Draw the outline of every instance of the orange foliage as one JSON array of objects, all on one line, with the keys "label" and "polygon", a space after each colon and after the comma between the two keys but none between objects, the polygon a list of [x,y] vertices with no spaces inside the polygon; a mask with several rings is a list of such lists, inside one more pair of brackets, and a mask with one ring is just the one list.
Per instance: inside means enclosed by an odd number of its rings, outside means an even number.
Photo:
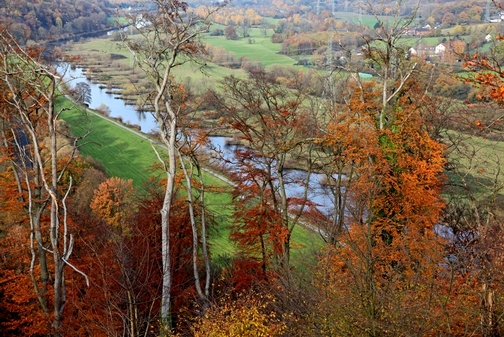
[{"label": "orange foliage", "polygon": [[[402,335],[412,331],[422,331],[422,335],[434,330],[441,314],[440,307],[435,312],[433,299],[442,294],[442,287],[435,282],[441,268],[443,241],[435,232],[435,226],[440,216],[443,205],[440,194],[444,161],[443,146],[431,139],[424,128],[421,113],[421,105],[417,106],[412,98],[417,90],[414,80],[407,84],[408,96],[400,97],[383,130],[378,130],[377,113],[380,109],[378,93],[374,91],[372,83],[364,84],[362,90],[354,88],[347,111],[335,115],[327,133],[320,141],[325,145],[337,149],[342,161],[352,166],[355,173],[345,184],[352,202],[345,214],[347,218],[346,227],[337,238],[335,246],[327,251],[328,260],[320,262],[329,270],[323,274],[329,287],[330,297],[322,301],[330,315],[334,315],[335,322],[322,324],[328,331],[334,333],[340,329],[349,334],[355,333],[356,329],[373,329],[387,335]],[[415,310],[405,308],[420,308]]]},{"label": "orange foliage", "polygon": [[212,307],[207,310],[204,316],[197,320],[192,329],[195,337],[218,337],[222,336],[233,337],[255,337],[270,336],[268,337],[281,336],[286,330],[286,325],[277,316],[275,312],[268,309],[268,302],[274,301],[272,297],[252,293],[250,294],[242,294],[235,298],[228,296],[222,299],[217,305]]},{"label": "orange foliage", "polygon": [[133,199],[134,191],[131,179],[127,181],[116,177],[112,177],[101,183],[95,191],[90,206],[92,211],[111,226],[117,230],[120,234],[129,235],[128,221],[134,211],[134,206]]},{"label": "orange foliage", "polygon": [[0,241],[0,254],[3,258],[0,262],[0,312],[2,312],[0,320],[0,334],[4,335],[41,336],[47,335],[50,331],[50,327],[51,317],[40,308],[40,304],[33,290],[33,284],[30,276],[29,267],[30,261],[29,234],[29,230],[22,225],[15,225],[10,228],[6,237]]},{"label": "orange foliage", "polygon": [[474,74],[474,76],[466,78],[466,83],[470,83],[479,88],[477,97],[482,100],[490,99],[500,104],[504,104],[504,72],[502,72],[499,64],[496,64],[484,58],[477,54],[474,54],[471,59],[464,64],[465,68]]}]

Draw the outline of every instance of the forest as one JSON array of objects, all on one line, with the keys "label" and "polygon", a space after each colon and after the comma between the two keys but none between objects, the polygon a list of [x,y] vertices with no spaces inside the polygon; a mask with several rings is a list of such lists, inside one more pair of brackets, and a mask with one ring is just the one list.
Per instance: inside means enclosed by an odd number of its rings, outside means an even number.
[{"label": "forest", "polygon": [[107,19],[115,12],[116,7],[107,1],[101,0],[82,0],[76,1],[54,0],[30,1],[0,0],[0,20],[4,25],[8,25],[11,33],[19,43],[24,44],[28,42],[45,41],[49,41],[75,37],[85,33],[96,31],[104,30],[113,26]]},{"label": "forest", "polygon": [[[292,4],[274,0],[269,7],[263,1],[205,6],[174,0],[154,0],[141,12],[122,9],[122,21],[131,25],[128,34],[117,32],[110,38],[120,46],[115,55],[90,60],[83,54],[66,53],[64,45],[48,50],[29,41],[105,28],[115,5],[101,1],[54,1],[20,2],[0,0],[0,336],[474,336],[495,337],[504,335],[504,179],[501,166],[504,89],[500,24],[478,28],[493,33],[494,42],[481,42],[481,51],[462,37],[450,39],[457,22],[448,22],[442,12],[465,11],[471,24],[485,20],[476,2],[458,3],[445,2],[414,8],[408,2],[364,4],[372,25],[337,19],[324,2],[321,13],[303,0]],[[109,117],[105,106],[98,111],[90,110],[91,90],[85,80],[71,87],[61,69],[77,64],[88,64],[88,78],[114,79],[104,69],[127,74],[136,104],[153,116],[157,130],[142,134]],[[248,57],[225,59],[222,48],[204,42],[217,35],[225,47],[241,40],[254,47],[251,28],[267,37],[283,57],[294,54],[291,65],[264,65]],[[432,35],[448,48],[443,55],[412,53],[409,31],[432,20]],[[189,65],[190,72],[222,71],[225,75],[210,78],[211,86],[204,88],[179,73]],[[144,170],[149,178],[141,181],[108,174],[113,171]],[[110,149],[122,135],[145,147],[140,152],[124,146]],[[210,138],[218,134],[232,139],[224,147],[213,147]],[[86,154],[90,147],[110,150],[103,160]],[[124,164],[118,157],[139,158]],[[314,176],[323,189],[312,188]],[[101,82],[105,89],[118,84]],[[490,13],[500,12],[497,3]],[[100,129],[105,123],[112,133]]]}]

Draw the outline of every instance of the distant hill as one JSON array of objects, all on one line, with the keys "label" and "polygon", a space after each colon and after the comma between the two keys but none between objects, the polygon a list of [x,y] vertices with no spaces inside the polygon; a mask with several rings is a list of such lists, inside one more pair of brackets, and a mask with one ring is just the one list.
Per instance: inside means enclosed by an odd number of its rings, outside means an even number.
[{"label": "distant hill", "polygon": [[111,3],[107,0],[0,0],[0,23],[7,26],[20,43],[25,43],[29,41],[54,40],[105,29],[109,26],[108,19],[115,11],[118,6]]}]

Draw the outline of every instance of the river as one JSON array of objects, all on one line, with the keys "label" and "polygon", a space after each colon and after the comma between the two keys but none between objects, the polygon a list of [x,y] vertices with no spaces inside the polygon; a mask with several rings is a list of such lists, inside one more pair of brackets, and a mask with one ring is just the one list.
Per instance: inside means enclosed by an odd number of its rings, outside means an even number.
[{"label": "river", "polygon": [[[126,105],[120,96],[108,93],[98,84],[86,79],[81,68],[73,69],[69,68],[65,74],[69,86],[73,87],[80,82],[85,82],[90,86],[91,92],[91,101],[89,107],[95,109],[104,103],[110,110],[110,116],[115,118],[121,117],[124,122],[140,125],[142,132],[147,133],[158,129],[154,118],[151,113],[140,113],[131,105]],[[322,183],[325,179],[324,175],[312,173],[310,177],[308,199],[312,202],[318,204],[317,208],[323,213],[330,216],[334,207],[330,193],[329,188]],[[300,182],[304,181],[307,173],[305,171],[289,169],[285,171],[287,184],[286,185],[287,193],[289,197],[302,197],[304,192],[304,187]],[[226,137],[210,137],[211,147],[219,150],[226,162],[233,163],[234,151],[239,147],[236,145],[229,145]],[[232,170],[237,169],[230,163],[226,169]]]},{"label": "river", "polygon": [[69,87],[73,87],[80,82],[85,82],[90,86],[91,92],[91,101],[89,107],[96,110],[102,104],[106,105],[110,110],[110,116],[116,118],[121,117],[123,121],[132,124],[140,125],[142,133],[148,133],[157,129],[156,123],[151,113],[138,112],[134,106],[125,104],[125,101],[118,95],[107,93],[107,89],[103,88],[100,88],[100,85],[89,80],[85,77],[81,68],[72,69],[68,68],[66,72],[62,69],[58,69],[60,73],[64,73],[64,75]]},{"label": "river", "polygon": [[[312,202],[318,204],[317,209],[330,217],[334,208],[329,188],[323,183],[325,180],[325,175],[316,173],[312,173],[309,180],[308,199]],[[286,189],[288,197],[298,197],[302,198],[304,193],[304,182],[306,181],[307,173],[306,171],[295,169],[284,169],[284,180],[286,183]],[[234,155],[235,151],[243,147],[239,145],[231,144],[227,141],[233,138],[221,137],[209,137],[211,142],[211,147],[218,150],[223,161],[227,163],[226,168],[230,171],[236,170],[237,166],[233,164],[235,156]]]}]

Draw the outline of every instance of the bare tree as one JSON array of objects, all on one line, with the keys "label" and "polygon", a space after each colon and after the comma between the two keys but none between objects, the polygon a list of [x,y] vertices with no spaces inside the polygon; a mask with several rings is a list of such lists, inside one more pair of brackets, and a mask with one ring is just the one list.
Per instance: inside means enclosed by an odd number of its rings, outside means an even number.
[{"label": "bare tree", "polygon": [[82,103],[88,105],[91,103],[91,89],[88,83],[84,82],[78,82],[75,86],[74,90],[76,98],[77,101]]},{"label": "bare tree", "polygon": [[[185,143],[180,132],[183,125],[184,107],[183,101],[177,98],[181,88],[175,84],[172,70],[185,63],[196,60],[196,56],[203,52],[202,46],[197,39],[198,35],[208,30],[209,24],[208,17],[219,8],[209,8],[208,13],[204,18],[198,17],[189,11],[187,3],[176,0],[154,0],[156,10],[152,13],[146,13],[130,18],[131,23],[135,28],[135,32],[141,37],[133,39],[129,36],[123,36],[123,43],[130,51],[137,67],[147,74],[154,86],[154,90],[145,102],[153,108],[153,113],[156,120],[162,142],[166,149],[166,161],[160,153],[156,151],[167,177],[164,201],[161,211],[163,275],[161,314],[162,323],[168,328],[170,324],[171,281],[170,260],[170,211],[174,190],[175,178],[178,168],[177,157]],[[198,292],[202,299],[206,298],[208,290],[204,294],[199,287],[199,280],[198,271],[195,265],[195,276]],[[193,242],[198,243],[196,230],[192,232],[195,237]],[[209,267],[208,255],[205,259],[207,271]],[[191,224],[196,225],[194,217]],[[206,246],[202,250],[208,252]],[[203,229],[206,224],[202,223]],[[204,228],[202,232],[206,234]]]},{"label": "bare tree", "polygon": [[[66,300],[65,273],[66,265],[81,273],[69,261],[73,249],[74,241],[67,225],[67,198],[72,187],[72,179],[66,180],[64,175],[76,152],[78,138],[70,142],[59,140],[58,120],[64,109],[56,109],[57,90],[62,80],[52,69],[40,60],[40,50],[23,49],[15,40],[7,30],[1,30],[0,35],[0,81],[7,93],[6,100],[2,102],[8,113],[4,115],[4,125],[3,134],[11,134],[13,152],[11,163],[15,173],[19,190],[23,194],[31,229],[30,243],[31,255],[30,273],[36,293],[42,308],[47,313],[53,312],[52,326],[57,334],[61,326]],[[65,159],[59,157],[59,150],[66,145],[71,148],[69,157]],[[45,224],[42,215],[49,211],[49,225]],[[48,288],[53,285],[53,301],[49,300]]]},{"label": "bare tree", "polygon": [[[309,183],[312,171],[311,153],[314,146],[307,139],[312,135],[310,128],[309,113],[304,106],[308,93],[307,81],[302,75],[287,71],[268,72],[260,66],[251,68],[246,79],[240,79],[233,76],[225,77],[221,84],[223,94],[214,93],[223,121],[227,127],[236,132],[237,138],[253,151],[236,151],[236,165],[241,168],[235,179],[241,183],[238,187],[242,195],[237,200],[239,210],[246,208],[247,198],[259,198],[266,208],[271,207],[279,225],[274,232],[277,236],[270,235],[270,240],[277,241],[274,255],[280,270],[284,271],[287,277],[290,273],[291,234],[305,212],[313,204],[308,201]],[[303,177],[297,177],[286,170],[289,161],[294,159],[302,163],[307,174]],[[297,182],[303,187],[296,196],[287,194],[288,183]],[[252,186],[258,189],[252,193],[242,193]],[[278,78],[289,78],[288,87]],[[266,261],[266,249],[263,249],[262,260]],[[264,261],[263,269],[267,268]]]},{"label": "bare tree", "polygon": [[404,60],[407,53],[404,45],[399,42],[415,19],[419,4],[415,8],[412,14],[405,17],[401,15],[402,7],[404,4],[403,0],[399,0],[391,13],[386,19],[382,19],[378,14],[380,12],[376,4],[369,2],[363,5],[366,10],[373,15],[377,21],[376,28],[372,36],[363,36],[366,47],[364,48],[365,54],[368,60],[374,63],[373,65],[380,69],[375,73],[381,77],[382,106],[378,117],[380,130],[384,130],[388,112],[394,101],[402,91],[404,85],[413,73],[418,63],[405,64]]}]

